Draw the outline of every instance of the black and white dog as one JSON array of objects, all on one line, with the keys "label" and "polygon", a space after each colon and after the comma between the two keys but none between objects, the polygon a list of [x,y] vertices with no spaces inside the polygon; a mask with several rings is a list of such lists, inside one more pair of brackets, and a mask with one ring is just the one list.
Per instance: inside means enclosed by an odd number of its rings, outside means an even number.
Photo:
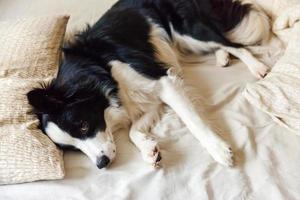
[{"label": "black and white dog", "polygon": [[252,4],[237,0],[120,0],[95,24],[76,34],[72,41],[68,42],[63,49],[64,55],[63,63],[60,65],[57,77],[50,83],[32,90],[27,94],[29,102],[40,121],[41,129],[57,144],[63,146],[71,146],[81,150],[100,168],[104,168],[110,164],[116,155],[116,149],[112,134],[122,124],[130,123],[130,138],[140,151],[144,160],[156,166],[162,160],[157,142],[149,133],[152,126],[159,118],[159,114],[163,106],[167,105],[174,110],[190,131],[200,142],[217,162],[227,166],[233,166],[233,156],[230,146],[219,137],[203,120],[186,94],[180,76],[181,69],[178,59],[187,54],[199,54],[215,52],[217,65],[224,66],[228,65],[230,54],[242,60],[256,77],[260,78],[266,75],[268,68],[243,47],[258,44],[268,38],[269,30],[269,24],[267,16]]}]

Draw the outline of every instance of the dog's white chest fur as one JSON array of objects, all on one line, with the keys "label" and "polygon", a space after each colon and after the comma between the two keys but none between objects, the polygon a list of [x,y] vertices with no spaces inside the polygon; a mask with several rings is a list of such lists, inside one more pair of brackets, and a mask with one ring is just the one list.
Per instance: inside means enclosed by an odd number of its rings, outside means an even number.
[{"label": "dog's white chest fur", "polygon": [[127,64],[119,61],[111,61],[110,64],[112,68],[112,75],[114,79],[118,82],[119,88],[119,93],[122,103],[128,114],[131,120],[134,121],[138,119],[141,115],[150,110],[156,109],[162,105],[162,103],[157,94],[157,91],[159,87],[158,81],[149,79],[141,75],[133,69]]}]

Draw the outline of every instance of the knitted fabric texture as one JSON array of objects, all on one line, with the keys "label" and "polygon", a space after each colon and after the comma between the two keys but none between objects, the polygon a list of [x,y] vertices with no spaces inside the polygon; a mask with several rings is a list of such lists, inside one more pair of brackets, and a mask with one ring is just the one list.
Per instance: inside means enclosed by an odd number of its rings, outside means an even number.
[{"label": "knitted fabric texture", "polygon": [[0,184],[8,184],[28,182],[40,180],[45,180],[60,179],[64,177],[64,170],[62,153],[49,138],[37,129],[38,121],[34,115],[30,114],[30,107],[27,101],[26,94],[34,87],[38,86],[39,82],[48,81],[55,75],[60,58],[60,47],[63,40],[68,19],[66,16],[53,16],[20,20],[11,22],[0,22],[0,93]]}]

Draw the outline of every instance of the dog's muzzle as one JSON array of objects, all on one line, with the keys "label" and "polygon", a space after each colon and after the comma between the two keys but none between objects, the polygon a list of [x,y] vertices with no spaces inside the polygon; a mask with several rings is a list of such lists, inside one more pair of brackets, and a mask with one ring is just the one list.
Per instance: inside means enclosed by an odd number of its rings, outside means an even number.
[{"label": "dog's muzzle", "polygon": [[109,158],[110,157],[108,157],[105,155],[102,156],[98,158],[97,157],[97,162],[96,164],[99,169],[101,169],[107,167],[110,163],[111,162]]}]

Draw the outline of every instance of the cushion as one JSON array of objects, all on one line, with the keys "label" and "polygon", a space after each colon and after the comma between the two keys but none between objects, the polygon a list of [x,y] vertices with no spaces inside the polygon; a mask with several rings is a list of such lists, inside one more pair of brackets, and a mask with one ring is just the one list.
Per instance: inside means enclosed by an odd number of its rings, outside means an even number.
[{"label": "cushion", "polygon": [[243,94],[247,98],[249,102],[267,113],[281,125],[300,135],[300,47],[300,22],[297,22],[294,26],[289,38],[290,38],[287,48],[283,57],[279,60],[265,79],[254,84],[248,84]]},{"label": "cushion", "polygon": [[37,129],[38,121],[35,116],[30,114],[31,109],[27,101],[26,93],[28,92],[40,82],[50,80],[56,73],[61,54],[60,49],[63,40],[68,19],[66,16],[53,16],[18,20],[13,22],[0,22],[0,93],[0,184],[7,184],[28,182],[40,180],[45,180],[60,179],[64,177],[64,170],[62,153],[49,138]]}]

